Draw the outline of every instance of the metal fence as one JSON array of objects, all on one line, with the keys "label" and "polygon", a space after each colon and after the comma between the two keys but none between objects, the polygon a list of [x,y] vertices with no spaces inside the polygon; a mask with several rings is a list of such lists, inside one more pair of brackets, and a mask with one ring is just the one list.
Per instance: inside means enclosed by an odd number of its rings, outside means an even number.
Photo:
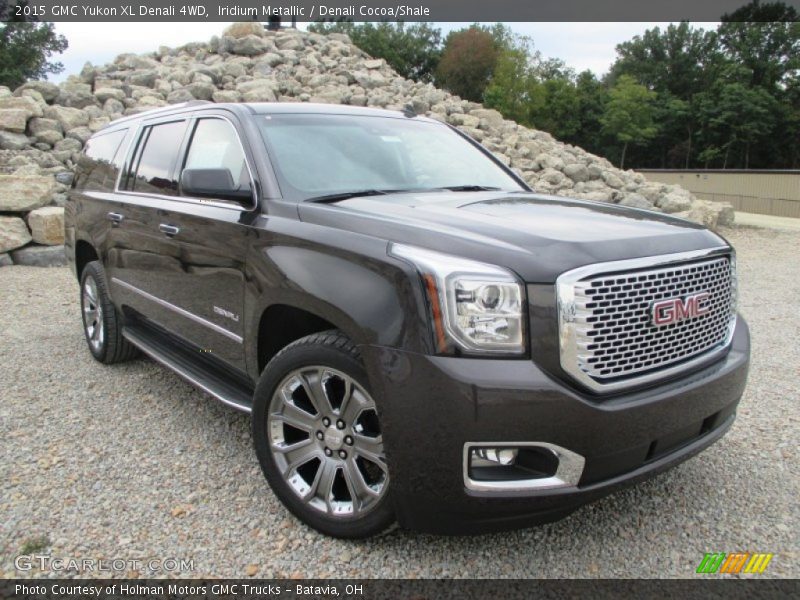
[{"label": "metal fence", "polygon": [[738,211],[784,217],[800,218],[800,171],[752,171],[736,170],[716,171],[694,170],[644,170],[638,170],[649,179],[667,184],[677,184],[687,189],[700,198],[715,201],[728,202]]}]

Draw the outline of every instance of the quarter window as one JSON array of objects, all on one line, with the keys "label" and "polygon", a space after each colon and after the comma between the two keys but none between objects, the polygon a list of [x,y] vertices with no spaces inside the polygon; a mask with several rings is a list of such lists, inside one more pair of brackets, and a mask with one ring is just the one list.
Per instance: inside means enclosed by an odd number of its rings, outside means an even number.
[{"label": "quarter window", "polygon": [[121,148],[121,144],[128,130],[124,129],[92,137],[87,143],[84,152],[79,161],[76,186],[82,189],[113,190],[123,158]]},{"label": "quarter window", "polygon": [[233,182],[239,185],[239,189],[250,189],[250,177],[243,151],[236,132],[232,125],[227,121],[220,119],[201,119],[197,123],[186,158],[184,169],[226,169],[230,171]]},{"label": "quarter window", "polygon": [[129,184],[129,189],[140,192],[173,195],[177,193],[177,180],[173,177],[175,167],[187,125],[186,121],[177,121],[147,127],[142,136],[142,148],[134,176]]}]

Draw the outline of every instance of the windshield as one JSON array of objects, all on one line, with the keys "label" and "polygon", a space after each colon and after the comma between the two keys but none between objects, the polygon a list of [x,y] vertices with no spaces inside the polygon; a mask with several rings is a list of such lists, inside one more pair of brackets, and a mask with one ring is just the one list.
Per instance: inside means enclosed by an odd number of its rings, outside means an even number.
[{"label": "windshield", "polygon": [[336,194],[366,190],[411,191],[464,186],[477,186],[517,192],[522,189],[515,180],[471,143],[444,125],[407,118],[375,117],[371,116],[290,114],[258,117],[262,134],[284,195],[303,200]]}]

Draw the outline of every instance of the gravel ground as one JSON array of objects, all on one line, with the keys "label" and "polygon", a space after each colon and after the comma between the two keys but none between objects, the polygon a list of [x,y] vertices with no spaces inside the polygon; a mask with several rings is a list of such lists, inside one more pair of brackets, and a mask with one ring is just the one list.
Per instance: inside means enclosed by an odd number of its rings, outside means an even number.
[{"label": "gravel ground", "polygon": [[760,551],[776,553],[766,575],[777,577],[799,577],[800,471],[797,440],[800,436],[800,321],[796,312],[800,291],[800,232],[740,228],[726,232],[738,250],[741,285],[740,308],[751,324],[754,345],[751,377],[735,426],[723,440],[698,457],[657,478],[586,507],[561,522],[533,529],[483,537],[444,538],[396,531],[380,539],[357,543],[332,540],[303,527],[281,507],[263,480],[253,452],[247,416],[229,410],[147,359],[107,368],[94,361],[86,348],[80,325],[77,286],[68,269],[0,268],[3,310],[0,314],[0,432],[4,459],[0,464],[0,576],[40,576],[48,573],[15,571],[14,556],[33,551],[65,558],[177,558],[194,560],[195,571],[181,576],[338,577],[691,577],[704,552]]}]

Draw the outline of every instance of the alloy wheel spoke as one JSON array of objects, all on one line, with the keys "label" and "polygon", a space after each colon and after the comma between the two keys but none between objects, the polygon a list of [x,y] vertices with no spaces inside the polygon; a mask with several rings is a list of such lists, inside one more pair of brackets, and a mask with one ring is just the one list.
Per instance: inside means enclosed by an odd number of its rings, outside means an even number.
[{"label": "alloy wheel spoke", "polygon": [[357,402],[353,400],[353,397],[355,389],[350,380],[346,379],[344,382],[345,386],[341,403],[339,407],[338,414],[349,423],[352,423],[353,419],[351,418],[350,407]]},{"label": "alloy wheel spoke", "polygon": [[[346,461],[344,468],[344,475],[354,503],[354,510],[364,506],[372,498],[379,496],[379,492],[371,488],[367,483],[362,472],[353,459]],[[358,498],[358,505],[355,503]]]},{"label": "alloy wheel spoke", "polygon": [[318,414],[323,415],[332,413],[332,407],[327,395],[326,391],[322,383],[322,371],[317,370],[312,372],[307,372],[302,375],[302,379],[303,385],[311,402],[314,406]]},{"label": "alloy wheel spoke", "polygon": [[284,455],[287,463],[285,473],[289,472],[317,457],[318,453],[317,449],[310,438],[292,444],[276,447],[277,451]]},{"label": "alloy wheel spoke", "polygon": [[89,278],[86,283],[85,288],[85,293],[93,305],[96,304],[97,300],[96,287],[93,279]]},{"label": "alloy wheel spoke", "polygon": [[303,431],[310,432],[315,428],[316,420],[314,416],[301,409],[295,405],[290,403],[284,403],[281,408],[281,412],[273,414],[274,418],[278,419],[295,428]]},{"label": "alloy wheel spoke", "polygon": [[386,472],[385,459],[383,452],[382,438],[365,436],[356,434],[354,437],[354,444],[353,446],[355,453],[379,467]]},{"label": "alloy wheel spoke", "polygon": [[337,464],[331,460],[322,460],[317,472],[313,483],[309,492],[308,499],[316,497],[322,500],[325,504],[328,510],[332,512],[331,502],[333,485],[338,468]]}]

